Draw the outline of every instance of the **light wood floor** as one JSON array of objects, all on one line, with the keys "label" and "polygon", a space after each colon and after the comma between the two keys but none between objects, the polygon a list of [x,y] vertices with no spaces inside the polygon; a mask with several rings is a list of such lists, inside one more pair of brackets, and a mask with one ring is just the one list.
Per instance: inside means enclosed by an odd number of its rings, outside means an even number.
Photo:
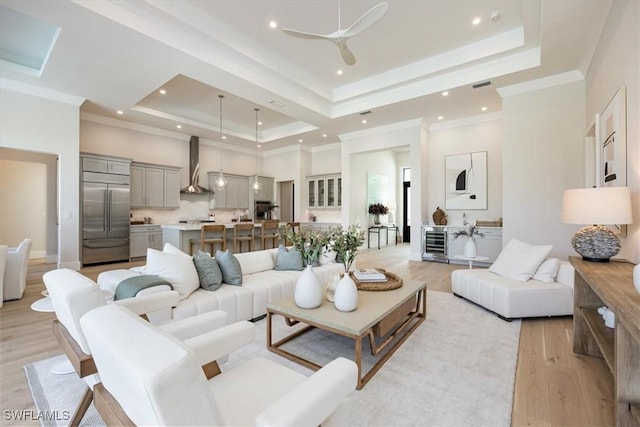
[{"label": "light wood floor", "polygon": [[[524,320],[522,326],[516,375],[512,422],[512,426],[613,426],[613,404],[614,386],[613,379],[602,360],[590,357],[574,355],[572,351],[572,319],[564,318]],[[0,311],[0,407],[4,410],[35,410],[23,370],[25,364],[62,353],[51,331],[51,325],[54,315],[50,313],[41,313],[30,310],[31,303],[42,297],[40,293],[44,288],[41,275],[56,266],[40,261],[32,261],[29,266],[26,292],[22,300],[6,302]],[[430,290],[452,292],[449,277],[451,270],[466,267],[430,262],[408,261],[408,245],[398,245],[376,249],[364,250],[359,253],[357,261],[359,267],[383,267],[402,276],[426,281]],[[125,268],[142,263],[141,262],[94,267],[83,269],[83,273],[95,280],[99,272],[110,269]],[[20,425],[39,425],[34,420]],[[6,425],[10,424],[3,418],[0,424]]]}]

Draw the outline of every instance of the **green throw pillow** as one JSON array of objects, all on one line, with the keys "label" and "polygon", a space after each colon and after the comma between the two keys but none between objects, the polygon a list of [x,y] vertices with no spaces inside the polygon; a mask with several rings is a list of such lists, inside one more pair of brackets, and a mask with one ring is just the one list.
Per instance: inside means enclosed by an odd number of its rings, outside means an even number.
[{"label": "green throw pillow", "polygon": [[196,254],[193,256],[193,260],[199,279],[201,288],[210,291],[215,291],[222,285],[223,276],[219,266],[215,259],[214,259],[207,253],[198,250]]},{"label": "green throw pillow", "polygon": [[280,244],[277,254],[275,270],[294,270],[299,271],[303,269],[303,261],[300,253],[294,248],[290,250]]},{"label": "green throw pillow", "polygon": [[236,257],[228,250],[224,251],[216,250],[215,258],[222,273],[223,282],[230,285],[242,285],[242,273],[240,264]]}]

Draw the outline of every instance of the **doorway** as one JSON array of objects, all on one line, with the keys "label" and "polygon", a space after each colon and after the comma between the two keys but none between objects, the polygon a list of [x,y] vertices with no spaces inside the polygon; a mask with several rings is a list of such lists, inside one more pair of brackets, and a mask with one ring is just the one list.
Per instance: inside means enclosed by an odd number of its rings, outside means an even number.
[{"label": "doorway", "polygon": [[403,178],[402,203],[402,230],[403,242],[408,243],[410,242],[410,215],[411,209],[410,186],[410,168],[403,168],[402,174]]},{"label": "doorway", "polygon": [[280,221],[285,222],[290,222],[294,221],[295,216],[294,203],[294,181],[278,181],[278,192],[280,196],[279,213],[279,217]]}]

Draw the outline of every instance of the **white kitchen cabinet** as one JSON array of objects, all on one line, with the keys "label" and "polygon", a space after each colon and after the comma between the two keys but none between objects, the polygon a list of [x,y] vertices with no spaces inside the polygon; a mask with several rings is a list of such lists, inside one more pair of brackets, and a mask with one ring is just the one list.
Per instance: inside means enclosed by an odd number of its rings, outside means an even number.
[{"label": "white kitchen cabinet", "polygon": [[122,175],[130,175],[130,161],[123,159],[115,159],[97,156],[95,157],[84,154],[82,156],[82,170],[85,171],[103,173],[108,173]]},{"label": "white kitchen cabinet", "polygon": [[162,250],[162,231],[160,225],[141,225],[139,226],[131,226],[130,231],[130,258],[137,258],[146,256],[148,248],[159,250]]},{"label": "white kitchen cabinet", "polygon": [[341,199],[342,185],[341,175],[337,174],[330,174],[332,175],[310,176],[309,175],[307,183],[308,197],[308,208],[337,208],[341,207],[342,197]]},{"label": "white kitchen cabinet", "polygon": [[214,209],[249,209],[249,177],[238,175],[225,174],[227,181],[227,185],[225,189],[221,191],[215,190],[214,181],[218,174],[218,172],[208,172],[208,187],[214,190]]},{"label": "white kitchen cabinet", "polygon": [[180,203],[179,193],[180,189],[180,182],[179,169],[163,166],[137,163],[133,163],[131,167],[131,183],[130,187],[131,208],[178,208]]},{"label": "white kitchen cabinet", "polygon": [[258,180],[261,185],[260,191],[254,195],[254,200],[265,201],[274,201],[273,197],[273,193],[274,179],[269,177],[258,177]]},{"label": "white kitchen cabinet", "polygon": [[[479,232],[484,233],[484,238],[476,237],[477,256],[486,256],[490,260],[483,262],[479,262],[476,264],[486,266],[492,264],[497,258],[502,249],[502,228],[498,227],[478,227]],[[454,263],[467,264],[467,261],[453,259],[454,255],[462,255],[464,252],[464,246],[467,239],[465,236],[455,239],[453,237],[453,232],[466,227],[460,226],[447,226],[447,255],[450,263]]]}]

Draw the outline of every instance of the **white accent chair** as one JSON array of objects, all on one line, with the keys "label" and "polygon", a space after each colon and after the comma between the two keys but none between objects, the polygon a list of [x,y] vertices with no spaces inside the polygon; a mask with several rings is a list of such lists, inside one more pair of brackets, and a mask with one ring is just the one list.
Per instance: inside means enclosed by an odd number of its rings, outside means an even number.
[{"label": "white accent chair", "polygon": [[354,362],[343,358],[338,358],[308,377],[264,358],[255,358],[219,374],[208,380],[199,368],[203,361],[214,360],[254,341],[254,324],[246,321],[237,322],[193,339],[181,342],[155,326],[143,321],[121,307],[114,305],[107,305],[87,313],[81,320],[81,326],[86,336],[102,380],[95,388],[96,407],[106,424],[145,425],[178,425],[291,426],[346,425],[346,397],[356,388],[357,368]]},{"label": "white accent chair", "polygon": [[[85,336],[80,327],[80,318],[89,311],[107,305],[104,293],[95,282],[78,272],[68,269],[58,269],[43,274],[43,280],[56,315],[53,326],[54,334],[79,377],[84,378],[88,386],[70,422],[71,426],[78,426],[93,399],[93,386],[100,380]],[[166,331],[179,339],[188,339],[211,330],[225,325],[227,321],[226,313],[218,310],[202,315],[179,321],[173,321],[162,326]],[[134,315],[144,316],[148,313],[173,307],[179,302],[179,294],[174,291],[164,291],[113,302],[112,304],[124,307]],[[126,336],[128,331],[121,331]],[[207,369],[215,369],[215,366]]]},{"label": "white accent chair", "polygon": [[[0,295],[3,295],[4,283],[4,275],[7,258],[8,246],[4,245],[0,245]],[[0,308],[2,307],[4,298],[0,298]]]},{"label": "white accent chair", "polygon": [[24,239],[18,247],[8,248],[3,284],[3,301],[21,299],[23,295],[26,285],[26,280],[28,261],[32,242],[31,239]]}]

